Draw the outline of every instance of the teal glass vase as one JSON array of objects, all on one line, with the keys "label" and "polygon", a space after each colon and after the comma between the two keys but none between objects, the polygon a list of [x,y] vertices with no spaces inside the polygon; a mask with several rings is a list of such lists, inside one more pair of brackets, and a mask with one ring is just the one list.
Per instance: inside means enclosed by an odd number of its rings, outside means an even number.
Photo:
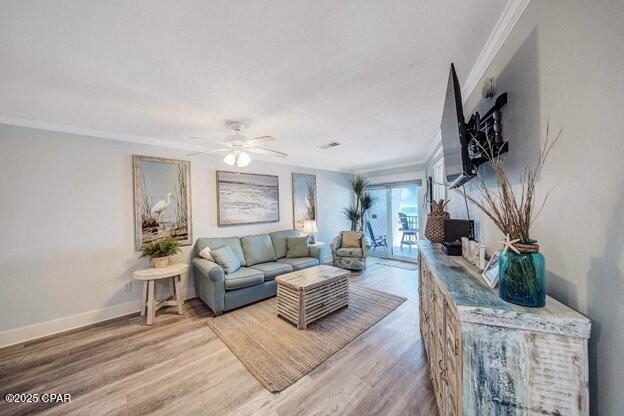
[{"label": "teal glass vase", "polygon": [[[499,296],[505,301],[527,307],[533,307],[535,308],[544,307],[546,302],[545,258],[538,250],[526,252],[521,250],[519,255],[510,249],[499,257]],[[538,247],[535,241],[525,242],[516,246],[518,247],[522,246],[529,247]]]}]

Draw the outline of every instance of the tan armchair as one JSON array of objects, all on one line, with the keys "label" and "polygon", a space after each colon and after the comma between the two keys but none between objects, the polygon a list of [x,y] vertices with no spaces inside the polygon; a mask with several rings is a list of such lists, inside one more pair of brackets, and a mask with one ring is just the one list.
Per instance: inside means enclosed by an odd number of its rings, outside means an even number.
[{"label": "tan armchair", "polygon": [[344,233],[351,233],[351,231],[342,231],[338,236],[333,239],[330,245],[333,257],[333,266],[353,270],[362,270],[366,269],[367,249],[364,233],[360,233],[359,242],[360,240],[360,247],[356,248],[352,247],[342,247],[342,238]]}]

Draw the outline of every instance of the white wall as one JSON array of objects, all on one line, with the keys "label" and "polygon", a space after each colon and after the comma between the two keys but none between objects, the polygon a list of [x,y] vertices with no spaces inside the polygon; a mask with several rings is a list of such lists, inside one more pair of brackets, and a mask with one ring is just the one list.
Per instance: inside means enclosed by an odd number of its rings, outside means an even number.
[{"label": "white wall", "polygon": [[[498,92],[509,92],[509,104],[503,109],[503,134],[511,143],[506,163],[516,182],[523,166],[535,160],[537,136],[544,132],[547,121],[556,129],[563,128],[563,134],[538,183],[539,197],[553,190],[545,207],[532,229],[532,237],[537,239],[546,258],[549,294],[592,319],[592,335],[589,346],[591,415],[616,416],[624,413],[624,361],[621,356],[624,339],[624,107],[624,5],[621,1],[533,0],[483,77],[495,76]],[[486,243],[490,252],[500,247],[497,242],[502,236],[492,223],[471,206],[470,213],[476,221],[478,239]],[[465,219],[464,200],[451,190],[451,215]],[[468,115],[480,98],[481,82],[463,107]],[[435,159],[426,164],[430,173]],[[456,68],[466,72],[470,68]]]},{"label": "white wall", "polygon": [[[140,301],[140,286],[135,284],[131,291],[122,291],[123,284],[131,279],[133,270],[146,266],[148,261],[137,257],[134,248],[134,232],[132,154],[191,160],[191,179],[193,230],[193,241],[199,237],[241,235],[292,228],[291,172],[317,174],[319,241],[328,241],[347,225],[340,211],[349,203],[348,174],[254,161],[245,171],[249,172],[279,175],[280,197],[280,222],[245,226],[217,227],[215,171],[229,168],[216,156],[207,155],[185,158],[186,152],[156,147],[26,128],[0,125],[0,270],[2,286],[0,293],[0,346],[5,344],[136,311]],[[189,262],[191,247],[186,247],[179,260]],[[194,296],[193,280],[190,276],[188,296]]]}]

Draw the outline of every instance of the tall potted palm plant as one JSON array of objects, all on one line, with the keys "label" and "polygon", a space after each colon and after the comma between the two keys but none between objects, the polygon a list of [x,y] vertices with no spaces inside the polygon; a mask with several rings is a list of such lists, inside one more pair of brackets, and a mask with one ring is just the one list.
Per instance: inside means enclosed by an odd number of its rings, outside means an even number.
[{"label": "tall potted palm plant", "polygon": [[364,228],[365,213],[376,203],[376,198],[366,191],[366,189],[369,184],[368,180],[362,176],[356,176],[352,178],[351,183],[350,183],[354,198],[354,204],[344,209],[343,212],[345,216],[350,223],[352,231],[362,231]]}]

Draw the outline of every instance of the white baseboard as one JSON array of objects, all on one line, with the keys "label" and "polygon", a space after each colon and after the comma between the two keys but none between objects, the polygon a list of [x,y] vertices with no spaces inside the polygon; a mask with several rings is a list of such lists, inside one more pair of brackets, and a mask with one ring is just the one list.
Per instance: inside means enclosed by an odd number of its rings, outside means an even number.
[{"label": "white baseboard", "polygon": [[0,348],[58,333],[126,315],[141,311],[141,301],[137,300],[131,302],[120,304],[65,317],[0,332]]}]

